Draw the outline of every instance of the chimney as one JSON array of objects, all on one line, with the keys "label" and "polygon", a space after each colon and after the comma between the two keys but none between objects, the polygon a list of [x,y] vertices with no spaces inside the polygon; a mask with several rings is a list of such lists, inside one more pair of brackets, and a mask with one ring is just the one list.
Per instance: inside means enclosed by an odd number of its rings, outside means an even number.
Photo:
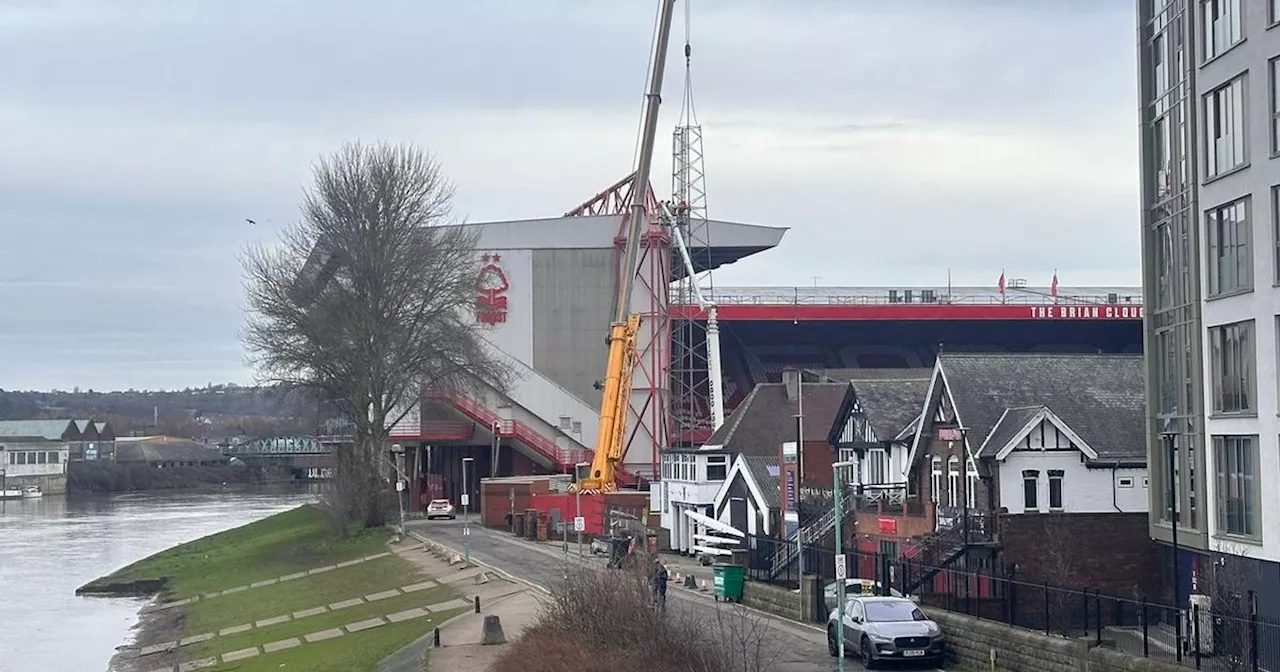
[{"label": "chimney", "polygon": [[793,401],[798,399],[800,392],[801,371],[797,369],[788,369],[783,371],[783,382],[785,386],[786,399]]}]

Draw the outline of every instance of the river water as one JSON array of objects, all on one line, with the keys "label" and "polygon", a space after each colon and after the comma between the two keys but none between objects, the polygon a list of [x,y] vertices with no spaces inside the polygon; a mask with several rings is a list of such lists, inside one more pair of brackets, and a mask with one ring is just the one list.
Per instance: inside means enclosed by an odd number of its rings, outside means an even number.
[{"label": "river water", "polygon": [[166,492],[66,498],[54,495],[34,500],[0,501],[0,672],[41,672],[49,670],[105,670],[117,646],[130,641],[138,610],[147,603],[146,599],[77,597],[74,589],[94,579],[166,548],[251,522],[316,499],[316,495],[300,487],[202,493]]}]

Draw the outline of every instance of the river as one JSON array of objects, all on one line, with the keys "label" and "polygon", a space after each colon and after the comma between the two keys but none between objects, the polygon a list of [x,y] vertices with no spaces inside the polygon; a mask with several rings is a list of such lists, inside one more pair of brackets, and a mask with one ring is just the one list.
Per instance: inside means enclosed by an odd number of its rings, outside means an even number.
[{"label": "river", "polygon": [[172,546],[244,524],[316,499],[315,495],[300,487],[206,493],[178,492],[134,493],[109,496],[75,497],[47,496],[38,500],[0,501],[0,672],[42,672],[48,670],[105,670],[117,647],[130,641],[139,609],[148,602],[144,599],[77,597],[74,589],[100,576]]}]

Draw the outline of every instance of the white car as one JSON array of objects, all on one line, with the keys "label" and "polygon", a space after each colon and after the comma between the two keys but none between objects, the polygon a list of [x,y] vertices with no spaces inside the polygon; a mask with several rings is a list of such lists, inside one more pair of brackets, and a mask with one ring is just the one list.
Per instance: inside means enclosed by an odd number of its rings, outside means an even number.
[{"label": "white car", "polygon": [[[927,617],[913,601],[897,597],[859,597],[847,599],[843,627],[845,656],[855,653],[861,658],[864,668],[871,669],[885,661],[921,661],[940,667],[946,662],[946,640],[938,624]],[[828,616],[827,637],[829,654],[839,656],[838,634],[839,614],[835,610]]]},{"label": "white car", "polygon": [[448,499],[436,499],[429,502],[426,509],[426,518],[429,520],[439,518],[456,519],[456,509]]}]

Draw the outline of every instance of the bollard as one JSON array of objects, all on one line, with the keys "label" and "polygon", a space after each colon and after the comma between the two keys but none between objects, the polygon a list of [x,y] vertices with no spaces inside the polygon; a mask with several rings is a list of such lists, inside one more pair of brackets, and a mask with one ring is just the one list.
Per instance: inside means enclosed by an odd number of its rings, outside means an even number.
[{"label": "bollard", "polygon": [[496,615],[489,615],[484,618],[481,645],[498,645],[506,643],[505,636],[503,632],[499,617]]},{"label": "bollard", "polygon": [[434,629],[434,648],[441,648],[441,639],[439,626]]},{"label": "bollard", "polygon": [[474,598],[474,613],[479,614],[481,611],[480,598],[477,594]]}]

